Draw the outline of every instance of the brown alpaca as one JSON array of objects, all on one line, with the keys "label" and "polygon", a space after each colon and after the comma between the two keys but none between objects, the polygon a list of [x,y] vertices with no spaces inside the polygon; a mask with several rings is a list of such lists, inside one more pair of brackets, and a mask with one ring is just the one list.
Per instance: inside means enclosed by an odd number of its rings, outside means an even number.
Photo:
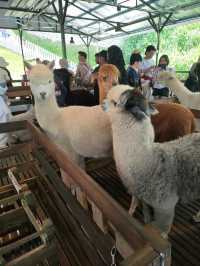
[{"label": "brown alpaca", "polygon": [[[194,116],[190,110],[183,106],[178,104],[172,103],[155,103],[155,108],[160,112],[151,118],[154,127],[155,133],[155,142],[164,142],[176,139],[183,136],[194,132],[195,128],[195,123]],[[119,76],[119,72],[117,68],[113,65],[109,64],[105,64],[100,68],[99,73],[98,80],[100,92],[100,104],[105,99],[108,92],[112,87],[114,85],[116,85]]]},{"label": "brown alpaca", "polygon": [[118,79],[120,74],[119,71],[115,65],[109,64],[105,64],[100,67],[98,75],[99,96],[99,104],[102,104],[103,100],[105,99],[108,92],[111,88],[113,86],[117,84],[118,84]]}]

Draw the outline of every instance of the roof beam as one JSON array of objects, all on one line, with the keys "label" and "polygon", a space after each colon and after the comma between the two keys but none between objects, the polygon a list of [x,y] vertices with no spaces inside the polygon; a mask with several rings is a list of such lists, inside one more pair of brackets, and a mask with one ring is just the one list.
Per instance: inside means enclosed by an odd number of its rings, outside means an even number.
[{"label": "roof beam", "polygon": [[[111,26],[113,27],[117,27],[114,25],[112,24],[114,23],[111,23],[108,21],[96,15],[91,13],[87,10],[73,3],[72,5],[84,12],[86,13],[84,14],[88,14],[96,18],[99,23],[100,21],[106,23]],[[116,24],[117,24],[117,22],[113,22]]]},{"label": "roof beam", "polygon": [[[169,23],[165,26],[170,26],[175,24],[179,24],[189,21],[199,19],[200,21],[200,16],[198,15],[195,16],[182,18],[172,22],[170,19]],[[146,26],[148,27],[144,27],[133,30],[127,32],[128,35],[133,34],[137,35],[143,33],[141,32],[150,31],[154,29],[150,26]],[[110,35],[107,37],[99,38],[99,41],[104,41],[110,39],[117,38],[125,36],[124,32],[116,35]]]},{"label": "roof beam", "polygon": [[[147,17],[143,17],[139,19],[132,21],[131,21],[127,23],[126,22],[126,26],[127,26],[139,23],[144,21],[148,21],[150,17],[151,16],[145,16]],[[108,28],[104,31],[106,32],[110,31],[114,29],[113,27],[109,28]],[[152,18],[155,18],[159,17],[159,14],[155,15],[152,15]],[[91,33],[93,35],[98,34],[98,31]],[[127,31],[126,33],[128,33]]]},{"label": "roof beam", "polygon": [[[10,10],[14,11],[19,12],[29,13],[37,15],[46,15],[51,17],[54,16],[56,17],[56,14],[55,13],[45,12],[40,12],[40,10],[36,10],[20,8],[10,7],[1,7],[0,5],[0,9],[6,10]],[[99,21],[99,19],[91,18],[85,18],[82,17],[78,18],[79,19],[89,21],[95,22],[94,23],[94,24]],[[66,18],[67,18],[78,19],[76,18],[78,17],[76,16],[72,16],[67,14]],[[118,22],[110,21],[108,22],[112,23],[116,23]],[[67,21],[68,24],[71,21]],[[120,23],[122,25],[126,23]]]},{"label": "roof beam", "polygon": [[[71,32],[71,34],[76,34],[80,35],[80,34],[85,36],[92,37],[94,40],[99,41],[99,39],[95,37],[90,34],[85,33],[77,29],[70,25],[65,25],[65,29],[71,29],[77,33],[72,32],[74,33]],[[43,14],[43,16],[53,21],[55,22],[53,23],[58,23],[58,22],[57,20],[53,18]]]},{"label": "roof beam", "polygon": [[[118,16],[122,15],[126,13],[126,14],[131,11],[135,10],[139,10],[143,8],[144,8],[144,4],[140,4],[140,5],[135,6],[127,10],[124,10],[115,14],[109,16],[104,18],[106,20],[108,20]],[[158,0],[151,0],[147,2],[151,4],[152,3],[154,3],[160,1]],[[88,27],[93,25],[96,24],[92,22],[86,25],[84,25],[84,27],[86,27]],[[79,31],[80,30],[83,28],[83,26],[81,27],[79,27]]]}]

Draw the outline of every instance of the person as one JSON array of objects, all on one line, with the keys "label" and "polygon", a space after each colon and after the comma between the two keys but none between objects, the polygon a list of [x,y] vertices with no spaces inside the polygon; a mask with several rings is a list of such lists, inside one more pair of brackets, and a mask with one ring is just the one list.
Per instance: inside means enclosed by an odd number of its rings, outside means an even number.
[{"label": "person", "polygon": [[[7,122],[8,122],[11,116],[11,113],[9,108],[7,102],[6,96],[7,86],[5,78],[2,79],[4,80],[0,79],[0,123]],[[0,148],[5,147],[8,141],[8,134],[4,133],[0,134]]]},{"label": "person", "polygon": [[60,68],[65,69],[69,70],[67,71],[70,72],[73,77],[74,75],[73,71],[69,69],[69,65],[67,59],[62,58],[62,59],[59,60],[59,62]]},{"label": "person", "polygon": [[11,75],[8,69],[7,68],[8,64],[9,65],[3,57],[0,57],[0,79],[1,81],[5,81],[8,87],[12,86],[12,80]]},{"label": "person", "polygon": [[141,88],[141,80],[139,71],[142,60],[142,56],[141,55],[137,53],[133,53],[130,58],[130,64],[127,70],[128,82],[129,85],[136,88],[138,87]]},{"label": "person", "polygon": [[145,55],[142,61],[141,68],[141,72],[143,73],[144,77],[144,79],[148,79],[151,80],[152,76],[151,70],[152,71],[155,65],[155,63],[153,59],[154,56],[156,52],[156,48],[152,45],[150,45],[146,47]]},{"label": "person", "polygon": [[[100,51],[99,53],[95,55],[96,61],[98,64],[98,66],[93,70],[91,78],[91,82],[93,83],[94,93],[95,101],[98,106],[99,102],[99,91],[98,78],[98,74],[99,70],[102,65],[107,63],[107,51],[105,50]],[[99,56],[96,56],[97,55]]]},{"label": "person", "polygon": [[128,82],[127,77],[127,73],[125,67],[125,63],[122,51],[118,46],[114,45],[113,45],[108,48],[107,57],[108,55],[108,64],[112,64],[116,66],[118,69],[120,73],[119,82],[121,84],[127,84]]},{"label": "person", "polygon": [[160,57],[158,67],[154,69],[153,75],[154,79],[153,84],[153,96],[164,97],[168,97],[169,95],[169,88],[165,86],[156,80],[158,74],[162,71],[166,71],[170,72],[174,71],[172,67],[171,69],[168,65],[169,65],[169,57],[165,54]]},{"label": "person", "polygon": [[79,51],[78,54],[79,64],[78,64],[75,76],[75,80],[78,87],[87,89],[89,88],[91,76],[92,70],[89,64],[86,62],[87,58],[87,54],[85,52],[81,51]]},{"label": "person", "polygon": [[41,62],[40,58],[36,58],[36,64],[42,64],[42,60]]},{"label": "person", "polygon": [[195,92],[200,91],[200,76],[199,72],[200,68],[200,55],[196,63],[194,63],[190,69],[188,77],[185,82],[184,84],[190,91]]},{"label": "person", "polygon": [[59,106],[65,106],[67,101],[67,99],[70,89],[73,77],[71,72],[67,69],[68,63],[66,59],[60,59],[59,62],[60,68],[58,69],[54,69],[53,74],[54,74],[54,78],[56,94],[57,102]]},{"label": "person", "polygon": [[[51,63],[49,60],[43,60],[41,63],[41,64],[48,65]],[[39,62],[39,61],[38,60],[38,62]]]}]

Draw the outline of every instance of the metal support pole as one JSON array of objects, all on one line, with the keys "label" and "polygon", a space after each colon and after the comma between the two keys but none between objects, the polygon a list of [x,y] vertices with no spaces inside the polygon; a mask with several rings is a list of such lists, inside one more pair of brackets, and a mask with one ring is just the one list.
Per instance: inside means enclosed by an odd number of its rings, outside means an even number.
[{"label": "metal support pole", "polygon": [[61,40],[62,50],[62,54],[63,58],[67,58],[66,48],[65,35],[65,20],[66,14],[68,3],[68,1],[65,1],[64,11],[63,8],[62,0],[58,0],[59,10],[59,12],[57,9],[53,1],[52,5],[53,7],[58,19],[59,25],[60,23]]},{"label": "metal support pole", "polygon": [[22,28],[18,27],[19,35],[20,39],[20,43],[22,58],[23,62],[24,74],[26,74],[25,69],[25,60],[23,48],[23,32]]},{"label": "metal support pole", "polygon": [[89,60],[87,60],[89,64],[90,62],[89,63],[90,58],[90,46],[92,39],[93,38],[88,36],[87,35],[86,40],[84,38],[84,36],[83,38],[80,34],[79,36],[85,45],[87,49],[87,56],[88,54],[87,58]]},{"label": "metal support pole", "polygon": [[167,17],[163,17],[165,18],[165,20],[162,24],[162,18],[161,14],[159,15],[158,22],[156,23],[154,18],[153,17],[151,13],[149,13],[149,18],[148,20],[150,24],[155,31],[157,36],[157,45],[156,62],[156,66],[158,63],[159,54],[160,48],[160,35],[163,29],[167,23],[170,19],[173,13],[170,13]]}]

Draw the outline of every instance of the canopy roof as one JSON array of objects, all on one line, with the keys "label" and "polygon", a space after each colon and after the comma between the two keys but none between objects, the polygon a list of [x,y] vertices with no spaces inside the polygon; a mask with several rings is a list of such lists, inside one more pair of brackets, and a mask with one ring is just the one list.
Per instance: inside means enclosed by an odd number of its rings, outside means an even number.
[{"label": "canopy roof", "polygon": [[[82,1],[78,0],[70,0],[67,2],[62,0],[63,8],[63,13],[65,13],[65,3],[66,5],[65,33],[72,34],[77,34],[81,36],[92,37],[92,40],[102,41],[111,38],[120,37],[124,35],[142,32],[150,29],[154,26],[153,21],[161,24],[166,20],[166,25],[170,25],[184,22],[192,20],[196,20],[200,18],[200,0],[96,0],[86,0]],[[59,14],[59,0],[54,0],[50,2],[46,0],[4,0],[0,2],[0,27],[3,28],[16,29],[21,26],[24,30],[48,32],[60,32]]]}]

